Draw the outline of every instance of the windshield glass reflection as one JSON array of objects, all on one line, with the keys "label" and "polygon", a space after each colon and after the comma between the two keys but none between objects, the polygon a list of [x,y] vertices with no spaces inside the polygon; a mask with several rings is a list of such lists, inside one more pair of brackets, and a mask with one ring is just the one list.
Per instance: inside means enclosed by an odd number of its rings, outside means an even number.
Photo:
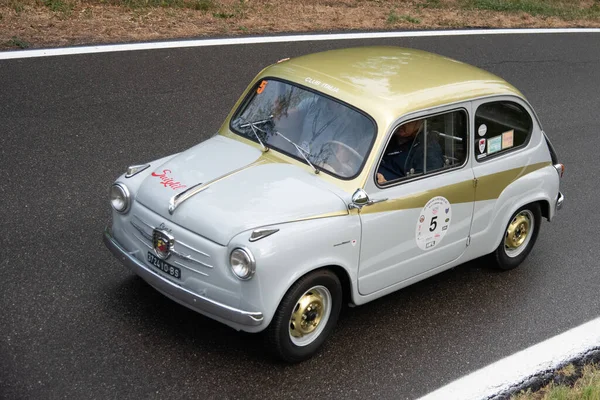
[{"label": "windshield glass reflection", "polygon": [[375,135],[375,125],[367,116],[343,104],[321,95],[284,82],[273,80],[264,80],[259,83],[252,96],[240,109],[232,120],[231,127],[235,132],[260,143],[267,148],[272,148],[294,156],[309,164],[343,178],[349,178],[359,174]]}]

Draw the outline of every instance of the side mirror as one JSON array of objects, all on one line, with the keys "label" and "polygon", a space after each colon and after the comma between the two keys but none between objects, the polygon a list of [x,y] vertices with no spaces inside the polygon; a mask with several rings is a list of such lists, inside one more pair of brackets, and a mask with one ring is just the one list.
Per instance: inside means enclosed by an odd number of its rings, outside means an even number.
[{"label": "side mirror", "polygon": [[362,207],[366,206],[385,201],[387,200],[387,198],[375,200],[370,199],[368,195],[364,190],[359,188],[354,193],[352,196],[351,202],[348,206],[349,209],[356,209],[360,210]]},{"label": "side mirror", "polygon": [[356,190],[352,196],[352,202],[349,206],[350,209],[360,209],[364,206],[370,204],[370,200],[368,195],[367,194],[364,190],[360,188]]}]

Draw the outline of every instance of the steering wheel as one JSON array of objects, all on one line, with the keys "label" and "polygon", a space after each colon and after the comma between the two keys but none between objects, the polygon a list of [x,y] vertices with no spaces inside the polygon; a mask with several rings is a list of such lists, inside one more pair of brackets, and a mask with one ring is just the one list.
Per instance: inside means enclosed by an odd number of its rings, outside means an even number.
[{"label": "steering wheel", "polygon": [[322,147],[328,146],[338,146],[346,151],[346,153],[350,155],[351,161],[344,161],[339,159],[337,152],[334,151],[333,154],[340,168],[331,168],[335,170],[333,172],[340,174],[344,176],[350,176],[354,174],[362,163],[365,158],[354,149],[345,143],[335,140],[331,140],[324,143]]}]

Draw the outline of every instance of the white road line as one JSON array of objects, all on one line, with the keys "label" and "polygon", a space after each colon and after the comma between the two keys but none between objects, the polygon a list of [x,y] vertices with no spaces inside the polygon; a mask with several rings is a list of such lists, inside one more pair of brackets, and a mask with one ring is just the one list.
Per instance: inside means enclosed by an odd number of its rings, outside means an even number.
[{"label": "white road line", "polygon": [[542,372],[553,370],[572,360],[576,359],[590,350],[600,348],[600,318],[593,320],[494,363],[455,381],[423,397],[418,400],[449,400],[453,399],[468,400],[475,400],[486,399],[503,392]]},{"label": "white road line", "polygon": [[288,42],[321,41],[368,39],[401,38],[458,36],[493,35],[526,34],[587,33],[600,33],[600,28],[565,28],[563,29],[490,29],[414,31],[392,32],[346,33],[340,34],[307,34],[276,36],[245,37],[235,38],[187,40],[158,42],[90,46],[29,50],[20,50],[0,52],[0,60],[39,57],[82,54],[161,49],[215,46]]}]

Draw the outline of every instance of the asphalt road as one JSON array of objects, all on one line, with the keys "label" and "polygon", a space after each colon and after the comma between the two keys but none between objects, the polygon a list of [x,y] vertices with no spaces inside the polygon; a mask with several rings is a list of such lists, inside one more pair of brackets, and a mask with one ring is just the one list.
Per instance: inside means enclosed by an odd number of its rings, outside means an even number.
[{"label": "asphalt road", "polygon": [[[418,397],[481,367],[600,315],[599,177],[600,125],[600,34],[549,34],[320,42],[196,48],[68,56],[0,61],[0,339],[0,399],[108,398],[408,398]],[[183,150],[213,134],[232,105],[258,70],[278,59],[320,50],[370,44],[400,45],[436,52],[473,64],[500,75],[521,89],[534,105],[567,170],[561,186],[566,196],[565,206],[553,223],[544,223],[536,246],[522,267],[502,274],[490,269],[479,259],[366,305],[344,311],[334,336],[317,357],[294,367],[279,364],[264,356],[261,337],[237,332],[186,309],[165,298],[120,265],[102,245],[101,234],[109,218],[108,186],[127,166]]]}]

